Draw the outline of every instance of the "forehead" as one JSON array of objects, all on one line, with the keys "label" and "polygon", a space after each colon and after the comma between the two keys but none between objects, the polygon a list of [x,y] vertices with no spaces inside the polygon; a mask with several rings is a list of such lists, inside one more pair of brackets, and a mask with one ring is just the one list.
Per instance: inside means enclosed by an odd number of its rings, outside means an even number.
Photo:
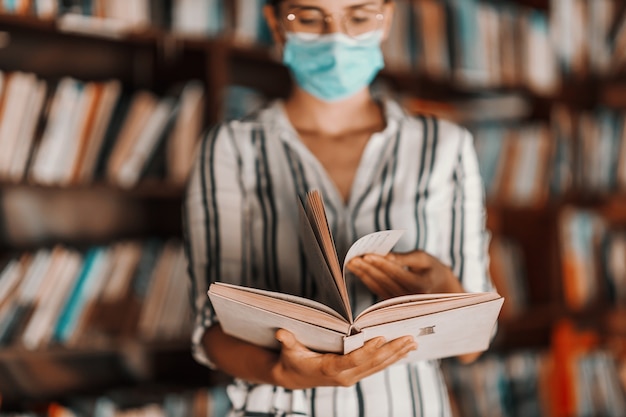
[{"label": "forehead", "polygon": [[286,7],[309,7],[318,8],[330,12],[343,10],[358,7],[378,7],[383,6],[384,0],[284,0],[283,2]]}]

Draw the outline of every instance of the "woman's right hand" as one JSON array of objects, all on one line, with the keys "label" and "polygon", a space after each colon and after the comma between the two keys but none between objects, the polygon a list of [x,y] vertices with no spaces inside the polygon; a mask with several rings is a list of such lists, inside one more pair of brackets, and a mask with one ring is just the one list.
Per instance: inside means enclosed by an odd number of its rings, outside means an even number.
[{"label": "woman's right hand", "polygon": [[281,329],[276,332],[276,339],[281,342],[282,348],[277,361],[271,371],[274,384],[290,389],[303,389],[324,386],[350,386],[364,378],[382,370],[403,358],[411,351],[417,349],[417,343],[410,335],[387,342],[381,337],[375,338],[368,341],[360,348],[344,355],[328,353],[319,353],[310,350],[300,343],[291,332]]}]

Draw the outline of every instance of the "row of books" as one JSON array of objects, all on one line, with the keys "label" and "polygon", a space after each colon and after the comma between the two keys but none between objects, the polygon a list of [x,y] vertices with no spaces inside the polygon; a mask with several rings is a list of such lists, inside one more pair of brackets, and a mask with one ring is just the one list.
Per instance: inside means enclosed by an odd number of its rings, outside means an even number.
[{"label": "row of books", "polygon": [[603,193],[626,189],[626,117],[622,111],[603,108],[598,108],[592,111],[576,111],[563,106],[556,106],[553,110],[552,124],[556,150],[553,164],[554,174],[553,189],[561,193],[571,187],[581,190],[592,190]]},{"label": "row of books", "polygon": [[[258,41],[269,42],[270,38],[266,25],[259,18],[265,0],[239,0],[232,2],[221,0],[0,0],[0,13],[34,16],[43,19],[56,19],[61,30],[83,32],[108,36],[120,36],[154,27],[179,35],[192,36],[217,36],[230,32],[243,41]],[[234,13],[237,16],[233,24],[229,24]]]},{"label": "row of books", "polygon": [[507,355],[486,354],[477,361],[469,365],[460,365],[447,360],[443,362],[443,370],[457,407],[463,412],[463,417],[494,416],[510,417],[521,416],[545,416],[544,407],[541,401],[541,389],[544,388],[540,384],[541,374],[544,370],[545,356],[543,352],[521,350]]},{"label": "row of books", "polygon": [[517,125],[495,124],[472,127],[480,166],[488,197],[494,201],[513,205],[540,206],[551,197],[558,197],[571,193],[601,195],[626,189],[626,118],[621,111],[602,109],[591,111],[574,111],[562,106],[555,106],[549,123],[539,122]]},{"label": "row of books", "polygon": [[190,170],[195,149],[203,127],[205,91],[203,85],[196,81],[189,81],[176,92],[160,97],[149,91],[125,91],[119,81],[86,82],[67,77],[55,83],[45,81],[30,73],[14,72],[0,73],[0,180],[18,182],[28,179],[36,183],[62,185],[86,183],[105,178],[117,185],[131,187],[147,176],[166,178],[174,183],[184,183]]},{"label": "row of books", "polygon": [[480,0],[421,0],[419,1],[397,2],[394,25],[385,46],[385,56],[388,67],[417,72],[436,79],[451,80],[468,87],[527,86],[536,91],[550,93],[559,87],[559,75],[554,51],[550,42],[549,16],[544,12],[520,6],[514,2],[488,2]]},{"label": "row of books", "polygon": [[623,51],[626,46],[626,24],[619,14],[620,2],[615,0],[550,0],[548,12],[521,6],[514,1],[492,2],[481,0],[420,0],[396,2],[396,20],[387,47],[387,61],[390,65],[414,70],[434,78],[452,79],[462,84],[479,87],[510,86],[527,86],[537,93],[552,93],[558,89],[563,79],[613,75],[624,71],[625,60]]},{"label": "row of books", "polygon": [[626,230],[613,228],[603,216],[595,211],[571,207],[567,207],[561,211],[558,224],[564,295],[566,304],[571,308],[576,310],[595,304],[608,301],[612,304],[621,307],[626,306]]},{"label": "row of books", "polygon": [[495,203],[517,206],[539,206],[545,203],[549,195],[548,179],[551,173],[552,151],[554,142],[551,136],[549,126],[541,121],[519,125],[511,125],[493,124],[472,128],[479,165],[483,179],[488,200]]},{"label": "row of books", "polygon": [[517,417],[528,416],[563,417],[594,416],[617,417],[626,415],[626,381],[620,381],[618,361],[612,352],[599,348],[592,349],[567,358],[571,373],[571,378],[567,383],[572,391],[567,392],[567,400],[571,402],[568,413],[562,413],[563,407],[558,403],[564,399],[556,395],[564,388],[558,382],[560,367],[554,364],[554,354],[555,348],[550,351],[519,351],[508,354],[488,354],[475,363],[468,365],[462,365],[450,362],[444,362],[444,373],[463,417],[484,416]]},{"label": "row of books", "polygon": [[90,397],[75,397],[63,402],[55,402],[38,408],[42,411],[30,411],[26,412],[16,411],[7,412],[0,411],[0,417],[154,417],[158,416],[179,417],[217,417],[227,415],[229,405],[228,400],[224,387],[220,386],[215,387],[180,390],[169,390],[165,388],[150,390],[144,388],[139,390],[135,389],[117,390],[94,398]]},{"label": "row of books", "polygon": [[[527,86],[538,93],[550,93],[558,89],[563,78],[615,75],[625,71],[626,19],[619,20],[619,0],[551,0],[549,12],[521,6],[513,0],[505,2],[492,2],[484,0],[401,0],[396,2],[395,24],[384,48],[389,67],[413,71],[432,77],[456,81],[463,85],[480,87]],[[152,26],[159,27],[177,34],[196,36],[228,36],[245,43],[270,44],[271,38],[261,10],[265,0],[176,0],[170,1],[124,0],[1,0],[0,13],[34,14],[45,19],[58,17],[60,29],[107,34],[119,34]]]},{"label": "row of books", "polygon": [[82,251],[60,245],[23,253],[9,260],[0,273],[0,346],[33,350],[59,345],[70,347],[108,347],[124,338],[148,341],[186,340],[191,330],[191,316],[187,287],[181,277],[185,276],[186,267],[181,243],[175,240],[153,240],[143,241],[120,241],[107,246],[95,246]]}]

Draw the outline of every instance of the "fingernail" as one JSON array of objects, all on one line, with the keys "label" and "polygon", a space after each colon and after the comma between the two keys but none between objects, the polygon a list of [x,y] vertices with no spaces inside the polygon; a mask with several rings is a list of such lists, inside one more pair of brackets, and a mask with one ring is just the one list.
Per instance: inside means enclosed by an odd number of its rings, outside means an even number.
[{"label": "fingernail", "polygon": [[378,260],[376,256],[368,254],[363,257],[365,261],[372,262],[376,262]]}]

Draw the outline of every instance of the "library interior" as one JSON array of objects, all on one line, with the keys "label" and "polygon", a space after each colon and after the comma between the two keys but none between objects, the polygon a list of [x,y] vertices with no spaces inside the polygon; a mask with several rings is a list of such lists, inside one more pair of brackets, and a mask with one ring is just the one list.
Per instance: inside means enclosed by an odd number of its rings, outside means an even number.
[{"label": "library interior", "polygon": [[[191,353],[193,323],[181,207],[198,144],[213,125],[248,115],[272,100],[289,96],[292,76],[282,61],[262,14],[266,0],[0,0],[0,416],[225,416],[229,408],[227,375],[196,362]],[[411,114],[433,116],[459,124],[471,132],[484,187],[490,276],[498,293],[505,298],[491,345],[477,360],[467,365],[452,358],[440,359],[455,417],[512,416],[626,416],[626,2],[619,0],[394,0],[394,23],[382,47],[385,65],[371,85],[372,94],[395,99]]]}]

